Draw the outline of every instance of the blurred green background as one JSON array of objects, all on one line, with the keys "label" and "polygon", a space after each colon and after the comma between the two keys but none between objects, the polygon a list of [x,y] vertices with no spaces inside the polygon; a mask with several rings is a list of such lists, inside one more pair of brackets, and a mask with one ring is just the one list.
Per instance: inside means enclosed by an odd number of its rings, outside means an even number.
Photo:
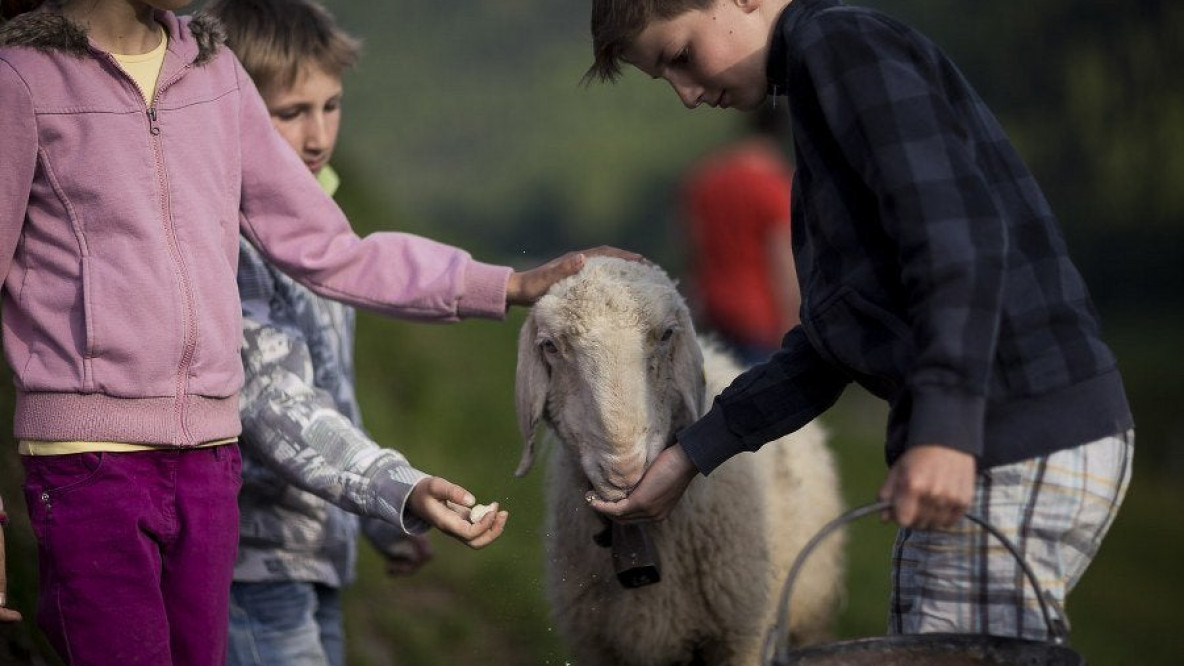
[{"label": "blurred green background", "polygon": [[[1184,89],[1177,74],[1184,65],[1184,4],[1165,0],[1032,0],[1020,4],[958,0],[867,0],[853,3],[882,9],[920,27],[951,54],[993,108],[1046,190],[1101,312],[1106,335],[1119,356],[1138,424],[1138,451],[1131,494],[1096,562],[1070,599],[1073,645],[1094,664],[1177,664],[1183,612],[1176,598],[1184,591],[1184,361]],[[445,4],[327,0],[342,25],[365,40],[363,63],[346,81],[346,118],[335,163],[346,179],[339,198],[360,231],[404,229],[463,246],[481,260],[528,267],[570,249],[605,243],[640,250],[680,276],[686,263],[675,210],[677,179],[691,160],[738,133],[741,117],[733,111],[685,110],[666,86],[631,72],[617,86],[579,85],[590,58],[587,2],[572,0],[454,0]],[[512,512],[508,531],[497,544],[477,552],[436,537],[436,559],[411,578],[387,579],[372,552],[363,548],[358,583],[347,593],[347,628],[352,665],[565,664],[568,657],[550,621],[541,588],[541,473],[512,478],[520,444],[513,414],[514,339],[523,313],[514,312],[506,323],[468,322],[450,328],[361,317],[358,348],[360,392],[368,427],[380,443],[402,449],[417,466],[470,487],[481,501],[498,500]],[[24,625],[0,631],[23,645],[40,644],[31,622],[36,584],[34,549],[18,490],[22,472],[11,439],[11,378],[0,382],[0,489],[15,520],[8,529],[10,599],[27,616]],[[883,405],[853,389],[823,419],[832,431],[850,504],[871,500],[882,478]],[[840,627],[842,637],[882,635],[887,607],[890,529],[872,520],[855,527],[849,549],[849,589]]]}]

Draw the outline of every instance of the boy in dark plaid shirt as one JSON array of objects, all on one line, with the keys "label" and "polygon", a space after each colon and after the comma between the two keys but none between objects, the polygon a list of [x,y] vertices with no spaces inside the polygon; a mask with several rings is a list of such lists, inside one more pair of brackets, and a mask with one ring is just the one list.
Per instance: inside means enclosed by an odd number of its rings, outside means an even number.
[{"label": "boy in dark plaid shirt", "polygon": [[658,457],[629,498],[612,504],[593,499],[592,507],[623,522],[664,518],[698,473],[707,474],[730,457],[797,429],[832,406],[852,380],[890,404],[886,456],[890,471],[880,492],[901,528],[895,547],[891,631],[907,633],[949,631],[1044,638],[1047,629],[1010,556],[958,521],[968,509],[989,520],[1017,542],[1045,586],[1061,601],[1083,573],[1115,515],[1129,479],[1134,427],[1114,356],[1101,339],[1096,314],[1043,194],[989,110],[951,62],[927,38],[883,14],[829,0],[593,0],[592,21],[595,61],[587,77],[613,81],[624,63],[670,83],[684,104],[753,110],[770,96],[787,98],[798,168],[793,186],[792,236],[802,295],[801,325],[788,332],[774,357],[742,375],[716,399],[713,408]]}]

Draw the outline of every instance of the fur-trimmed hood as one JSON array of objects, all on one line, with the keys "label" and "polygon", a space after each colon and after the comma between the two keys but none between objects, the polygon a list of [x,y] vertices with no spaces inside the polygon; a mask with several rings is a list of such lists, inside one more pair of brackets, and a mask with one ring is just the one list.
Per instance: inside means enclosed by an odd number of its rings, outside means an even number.
[{"label": "fur-trimmed hood", "polygon": [[[59,51],[82,57],[88,55],[93,48],[85,29],[59,13],[52,11],[32,11],[0,24],[0,47],[27,47],[47,51]],[[199,13],[191,17],[178,17],[170,12],[156,11],[156,19],[169,31],[170,49],[176,49],[181,56],[199,66],[211,61],[225,41],[225,32],[219,21],[209,14]]]}]

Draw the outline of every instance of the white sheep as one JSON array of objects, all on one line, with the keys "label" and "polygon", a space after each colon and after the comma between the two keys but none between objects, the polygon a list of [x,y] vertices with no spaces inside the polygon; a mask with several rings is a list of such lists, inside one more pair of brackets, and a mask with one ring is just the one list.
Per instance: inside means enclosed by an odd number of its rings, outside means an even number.
[{"label": "white sheep", "polygon": [[[661,582],[630,590],[617,582],[609,550],[594,544],[593,537],[604,530],[607,522],[587,506],[585,496],[590,490],[607,500],[622,498],[677,432],[705,412],[711,401],[741,371],[732,357],[696,337],[685,302],[662,269],[635,262],[595,258],[578,274],[557,284],[531,309],[519,336],[516,405],[525,446],[517,474],[524,475],[534,462],[534,428],[542,420],[551,445],[546,485],[546,590],[555,621],[579,665],[656,666],[696,663],[745,666],[758,665],[764,636],[774,623],[779,593],[794,557],[822,525],[842,512],[835,466],[821,427],[812,424],[753,453],[737,455],[707,476],[697,476],[669,518],[647,526],[660,557]],[[791,639],[800,645],[829,637],[843,576],[842,535],[826,540],[809,560],[793,595]]]}]

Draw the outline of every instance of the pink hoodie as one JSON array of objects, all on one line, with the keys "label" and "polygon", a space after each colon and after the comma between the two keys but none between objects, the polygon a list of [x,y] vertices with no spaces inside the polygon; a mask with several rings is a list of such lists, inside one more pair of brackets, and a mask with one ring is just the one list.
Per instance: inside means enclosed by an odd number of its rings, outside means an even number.
[{"label": "pink hoodie", "polygon": [[0,274],[3,278],[3,346],[17,384],[16,438],[46,440],[104,440],[186,446],[239,434],[237,394],[242,384],[240,307],[235,278],[240,231],[272,262],[318,294],[399,318],[452,322],[467,316],[503,318],[508,268],[479,263],[462,250],[408,234],[380,233],[361,238],[272,126],[261,98],[233,54],[223,46],[216,22],[157,13],[171,36],[154,101],[147,106],[134,82],[76,26],[57,14],[38,12],[22,15],[0,27]]}]

